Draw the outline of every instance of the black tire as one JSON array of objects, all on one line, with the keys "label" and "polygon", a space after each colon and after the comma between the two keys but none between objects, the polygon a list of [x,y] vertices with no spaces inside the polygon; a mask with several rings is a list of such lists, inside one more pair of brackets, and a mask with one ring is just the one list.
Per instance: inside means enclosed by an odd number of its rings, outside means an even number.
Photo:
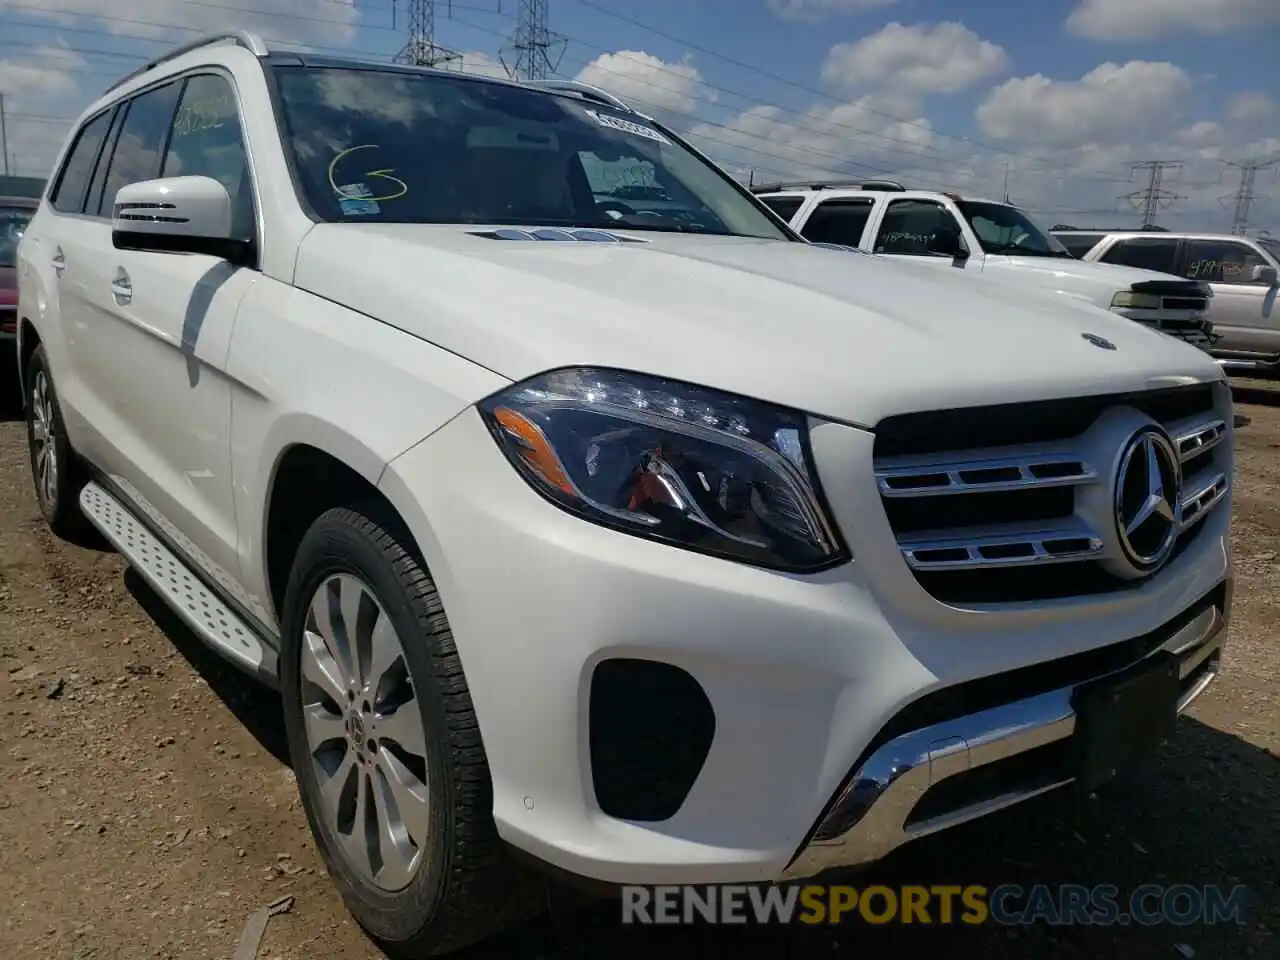
[{"label": "black tire", "polygon": [[[88,479],[88,472],[85,465],[72,448],[68,439],[58,397],[43,347],[38,345],[29,358],[23,378],[25,392],[24,403],[30,466],[38,504],[46,521],[55,534],[64,539],[78,541],[84,538],[91,527],[80,509],[79,496]],[[54,465],[53,495],[42,482],[37,431],[38,422],[52,436],[52,442],[46,447]],[[42,410],[44,414],[43,421],[39,415]]]},{"label": "black tire", "polygon": [[[378,503],[357,509],[332,509],[316,520],[305,535],[295,556],[283,606],[281,675],[286,727],[293,767],[312,834],[351,914],[386,953],[394,957],[425,957],[457,950],[538,913],[545,904],[545,886],[509,858],[492,819],[492,786],[474,709],[441,600],[401,523]],[[317,782],[309,753],[302,711],[301,650],[309,601],[326,578],[341,573],[353,575],[370,587],[402,640],[404,659],[426,730],[430,828],[424,861],[407,887],[393,894],[371,884],[347,864],[321,811]]]}]

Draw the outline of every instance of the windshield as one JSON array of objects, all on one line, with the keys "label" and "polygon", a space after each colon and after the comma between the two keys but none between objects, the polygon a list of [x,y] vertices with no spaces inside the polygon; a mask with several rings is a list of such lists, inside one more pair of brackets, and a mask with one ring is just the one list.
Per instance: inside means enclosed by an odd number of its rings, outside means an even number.
[{"label": "windshield", "polygon": [[1022,256],[1061,257],[1074,259],[1072,255],[1058,240],[1031,221],[1025,213],[1015,207],[1003,204],[973,201],[956,201],[957,206],[979,239],[986,253]]},{"label": "windshield", "polygon": [[303,194],[318,218],[340,222],[518,224],[691,232],[788,240],[793,239],[733,181],[647,121],[609,108],[563,96],[458,76],[352,68],[277,67],[283,135]]},{"label": "windshield", "polygon": [[0,268],[15,266],[18,244],[34,211],[30,209],[0,206]]},{"label": "windshield", "polygon": [[1258,238],[1257,242],[1275,261],[1280,261],[1280,240],[1269,238]]}]

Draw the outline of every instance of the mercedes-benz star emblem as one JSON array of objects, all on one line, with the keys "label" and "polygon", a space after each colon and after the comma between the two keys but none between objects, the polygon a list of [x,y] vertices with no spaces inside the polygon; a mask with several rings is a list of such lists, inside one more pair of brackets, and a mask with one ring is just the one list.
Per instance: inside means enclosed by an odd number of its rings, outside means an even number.
[{"label": "mercedes-benz star emblem", "polygon": [[1094,333],[1082,333],[1083,339],[1096,346],[1102,349],[1116,351],[1116,345],[1110,341]]},{"label": "mercedes-benz star emblem", "polygon": [[1125,446],[1116,472],[1114,497],[1115,517],[1120,544],[1126,561],[1138,576],[1150,575],[1168,559],[1176,543],[1182,521],[1181,498],[1182,475],[1180,459],[1171,439],[1160,429],[1152,424],[1137,431]]}]

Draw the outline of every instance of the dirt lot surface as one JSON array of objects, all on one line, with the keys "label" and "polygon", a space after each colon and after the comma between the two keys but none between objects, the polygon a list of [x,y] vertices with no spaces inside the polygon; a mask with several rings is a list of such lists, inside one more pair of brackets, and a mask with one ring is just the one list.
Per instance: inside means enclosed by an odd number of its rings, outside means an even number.
[{"label": "dirt lot surface", "polygon": [[[26,464],[24,430],[9,402],[0,424],[0,942],[5,960],[65,958],[231,958],[248,915],[286,892],[297,897],[291,912],[271,920],[259,956],[268,960],[371,960],[379,956],[345,913],[313,851],[285,755],[276,699],[207,653],[115,554],[57,542],[40,523]],[[1114,884],[1125,893],[1144,883],[1247,885],[1253,908],[1243,926],[894,928],[861,926],[836,932],[619,929],[616,904],[544,919],[461,958],[670,957],[831,957],[870,949],[929,947],[940,957],[1023,958],[1280,958],[1280,391],[1265,385],[1237,395],[1245,414],[1235,500],[1238,599],[1223,678],[1195,705],[1171,744],[1092,799],[1053,798],[918,844],[876,869],[872,879],[885,882]]]}]

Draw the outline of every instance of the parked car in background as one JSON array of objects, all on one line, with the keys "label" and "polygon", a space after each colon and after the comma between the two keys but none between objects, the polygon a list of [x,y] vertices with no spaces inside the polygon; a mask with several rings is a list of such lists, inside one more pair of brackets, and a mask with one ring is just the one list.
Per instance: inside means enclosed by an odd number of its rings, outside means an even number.
[{"label": "parked car in background", "polygon": [[1081,262],[1022,210],[1009,204],[940,192],[907,189],[897,181],[880,180],[855,183],[806,183],[755,185],[752,192],[808,240],[852,246],[878,255],[974,273],[1018,288],[1042,290],[1081,299],[1207,350],[1212,340],[1212,330],[1204,315],[1210,293],[1206,285],[1146,270]]},{"label": "parked car in background", "polygon": [[1215,337],[1210,352],[1231,366],[1266,372],[1280,372],[1280,258],[1280,239],[1225,234],[1132,231],[1103,233],[1081,256],[1087,262],[1145,268],[1180,276],[1192,281],[1208,284],[1213,294],[1207,306]]},{"label": "parked car in background", "polygon": [[[1119,232],[1133,232],[1128,228],[1119,227],[1099,228],[1084,228],[1059,224],[1050,228],[1050,234],[1079,260],[1103,237],[1110,233]],[[1164,228],[1152,225],[1142,229],[1146,231],[1164,232]]]},{"label": "parked car in background", "polygon": [[0,342],[13,341],[16,336],[16,325],[18,290],[16,264],[18,245],[38,204],[38,200],[24,197],[12,197],[0,195]]},{"label": "parked car in background", "polygon": [[[571,81],[529,83],[283,50],[242,32],[191,43],[121,80],[78,117],[19,251],[19,347],[35,497],[50,527],[67,535],[91,522],[212,649],[280,692],[292,768],[311,833],[352,915],[395,958],[455,950],[547,904],[536,863],[607,885],[791,881],[877,860],[906,843],[1077,781],[1089,789],[1160,742],[1218,673],[1234,591],[1229,526],[1235,438],[1224,371],[1199,351],[1104,311],[903,261],[825,250],[805,241],[676,133],[601,90]],[[610,171],[651,170],[655,190],[618,197]]]}]

